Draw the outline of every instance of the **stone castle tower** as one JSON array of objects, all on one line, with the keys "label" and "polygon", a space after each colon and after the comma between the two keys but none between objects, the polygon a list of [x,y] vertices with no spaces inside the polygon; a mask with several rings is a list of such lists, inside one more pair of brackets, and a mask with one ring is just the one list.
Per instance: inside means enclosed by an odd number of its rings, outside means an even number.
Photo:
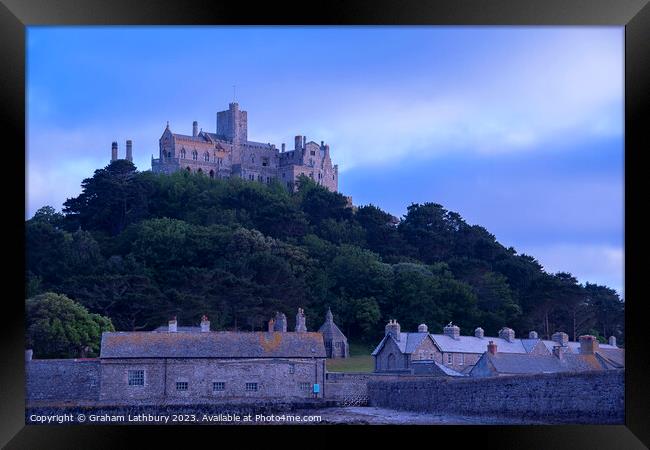
[{"label": "stone castle tower", "polygon": [[196,121],[192,122],[192,135],[185,135],[172,132],[168,123],[159,141],[159,158],[152,158],[152,171],[156,173],[171,173],[182,170],[194,173],[202,173],[212,178],[240,177],[247,180],[268,183],[278,181],[291,190],[295,190],[298,179],[302,175],[309,177],[317,183],[332,191],[338,191],[338,166],[332,164],[329,146],[322,140],[319,144],[300,135],[294,137],[294,149],[288,150],[283,142],[279,150],[274,144],[248,141],[248,120],[247,111],[241,110],[238,103],[231,102],[228,109],[217,113],[216,133],[211,133],[200,130]]}]

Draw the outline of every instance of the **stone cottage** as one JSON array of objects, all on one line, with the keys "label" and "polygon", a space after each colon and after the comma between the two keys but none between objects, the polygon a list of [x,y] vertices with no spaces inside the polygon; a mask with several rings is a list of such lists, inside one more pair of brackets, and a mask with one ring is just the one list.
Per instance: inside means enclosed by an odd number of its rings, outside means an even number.
[{"label": "stone cottage", "polygon": [[326,352],[328,358],[345,358],[349,357],[349,348],[346,336],[342,332],[334,322],[333,319],[333,315],[329,307],[326,316],[325,321],[317,332],[322,333]]},{"label": "stone cottage", "polygon": [[[450,323],[444,327],[442,334],[429,334],[426,324],[421,324],[416,332],[402,333],[398,321],[392,320],[385,326],[385,335],[372,354],[375,359],[375,372],[398,371],[413,372],[413,362],[426,360],[433,361],[453,371],[468,374],[486,351],[488,342],[493,342],[499,349],[499,354],[509,354],[550,356],[554,346],[561,345],[563,352],[578,353],[579,343],[569,342],[566,333],[559,332],[554,334],[551,340],[540,340],[536,332],[531,331],[527,338],[516,338],[514,330],[505,326],[499,331],[497,337],[486,337],[483,329],[479,327],[475,329],[473,337],[460,335],[460,328]],[[615,346],[615,340],[610,339],[610,344],[601,345],[600,352],[609,352],[608,358],[623,363],[623,351]]]},{"label": "stone cottage", "polygon": [[568,351],[559,345],[554,346],[552,354],[546,355],[527,353],[500,353],[496,344],[491,341],[487,344],[487,349],[468,374],[473,377],[488,377],[525,374],[542,373],[575,372],[614,370],[625,368],[623,363],[616,358],[612,359],[605,355],[610,354],[617,354],[606,348],[604,353],[600,351],[598,340],[593,336],[585,335],[579,337],[577,352]]},{"label": "stone cottage", "polygon": [[322,333],[308,332],[304,324],[304,312],[300,308],[295,332],[286,332],[286,315],[279,313],[270,322],[270,330],[263,332],[228,332],[212,331],[207,316],[203,317],[199,326],[179,326],[175,317],[167,325],[149,332],[103,332],[99,358],[80,359],[32,360],[32,351],[26,351],[26,398],[28,403],[54,401],[93,404],[167,404],[208,403],[235,400],[291,401],[311,398],[322,399],[324,394],[325,364],[326,353]]}]

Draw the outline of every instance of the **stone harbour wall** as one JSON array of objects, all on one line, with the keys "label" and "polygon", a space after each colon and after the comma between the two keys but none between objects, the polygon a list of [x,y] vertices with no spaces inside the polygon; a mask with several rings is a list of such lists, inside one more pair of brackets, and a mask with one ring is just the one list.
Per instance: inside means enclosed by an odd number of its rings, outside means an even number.
[{"label": "stone harbour wall", "polygon": [[26,362],[25,371],[26,396],[26,400],[90,400],[95,401],[99,399],[100,389],[100,360],[66,359],[56,359],[54,360],[35,360]]},{"label": "stone harbour wall", "polygon": [[542,374],[486,378],[464,378],[460,379],[436,378],[417,380],[373,380],[368,382],[369,405],[396,409],[465,415],[477,415],[497,417],[521,417],[551,423],[595,423],[624,424],[624,370],[571,373]]}]

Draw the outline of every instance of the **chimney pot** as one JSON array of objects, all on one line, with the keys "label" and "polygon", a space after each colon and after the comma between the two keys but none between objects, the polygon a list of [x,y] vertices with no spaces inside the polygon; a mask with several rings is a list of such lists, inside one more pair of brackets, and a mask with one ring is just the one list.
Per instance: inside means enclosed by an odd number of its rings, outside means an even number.
[{"label": "chimney pot", "polygon": [[460,338],[460,329],[458,326],[454,325],[450,322],[448,325],[443,328],[443,331],[444,335],[451,337],[452,339],[459,340]]},{"label": "chimney pot", "polygon": [[400,341],[401,333],[401,329],[400,325],[395,319],[391,319],[388,323],[385,328],[385,335],[391,335],[395,340],[399,342]]},{"label": "chimney pot", "polygon": [[551,339],[555,342],[559,344],[561,346],[566,347],[568,343],[568,334],[563,332],[557,332],[552,335]]},{"label": "chimney pot", "polygon": [[168,327],[168,331],[171,332],[177,332],[177,320],[175,315],[170,321],[169,319]]},{"label": "chimney pot", "polygon": [[484,338],[484,330],[480,327],[479,327],[475,329],[475,337],[482,339]]},{"label": "chimney pot", "polygon": [[530,331],[529,334],[529,339],[538,339],[538,333],[535,331]]},{"label": "chimney pot", "polygon": [[130,161],[131,162],[133,161],[132,152],[132,140],[127,140],[126,143],[126,160]]},{"label": "chimney pot", "polygon": [[203,315],[201,321],[200,328],[201,326],[201,332],[209,332],[210,330],[210,322],[208,319],[207,315]]},{"label": "chimney pot", "polygon": [[487,346],[487,350],[490,354],[495,355],[497,352],[497,346],[493,341],[489,341],[488,345]]},{"label": "chimney pot", "polygon": [[513,342],[515,338],[515,332],[511,328],[505,327],[499,331],[499,337],[509,342]]},{"label": "chimney pot", "polygon": [[616,347],[617,346],[616,341],[616,337],[614,336],[610,336],[608,341],[609,345]]},{"label": "chimney pot", "polygon": [[428,333],[428,328],[426,324],[420,324],[418,327],[418,332],[421,333]]},{"label": "chimney pot", "polygon": [[598,350],[599,346],[598,340],[595,336],[589,335],[584,335],[579,337],[580,349],[580,354],[594,354]]}]

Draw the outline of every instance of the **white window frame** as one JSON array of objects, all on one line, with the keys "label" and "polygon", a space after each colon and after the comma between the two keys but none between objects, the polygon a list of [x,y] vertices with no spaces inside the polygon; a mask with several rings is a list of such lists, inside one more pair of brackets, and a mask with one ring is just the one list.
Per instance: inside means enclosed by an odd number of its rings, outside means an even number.
[{"label": "white window frame", "polygon": [[[127,372],[127,382],[128,386],[144,386],[145,384],[145,370],[143,369],[129,369]],[[137,379],[137,381],[139,381],[141,377],[141,382],[135,383],[136,379],[135,375],[136,373],[138,374]],[[139,373],[143,374],[140,378]]]},{"label": "white window frame", "polygon": [[464,356],[465,356],[462,352],[460,355],[459,364],[457,365],[464,365],[464,360],[465,360]]},{"label": "white window frame", "polygon": [[447,364],[449,365],[453,365],[453,355],[452,353],[448,353],[447,356]]},{"label": "white window frame", "polygon": [[248,392],[254,392],[259,391],[259,384],[256,382],[246,382],[245,385],[245,390]]},{"label": "white window frame", "polygon": [[[212,391],[214,392],[218,392],[225,391],[225,389],[226,383],[222,381],[213,381],[212,386]],[[217,388],[218,384],[220,388],[219,389]]]}]

